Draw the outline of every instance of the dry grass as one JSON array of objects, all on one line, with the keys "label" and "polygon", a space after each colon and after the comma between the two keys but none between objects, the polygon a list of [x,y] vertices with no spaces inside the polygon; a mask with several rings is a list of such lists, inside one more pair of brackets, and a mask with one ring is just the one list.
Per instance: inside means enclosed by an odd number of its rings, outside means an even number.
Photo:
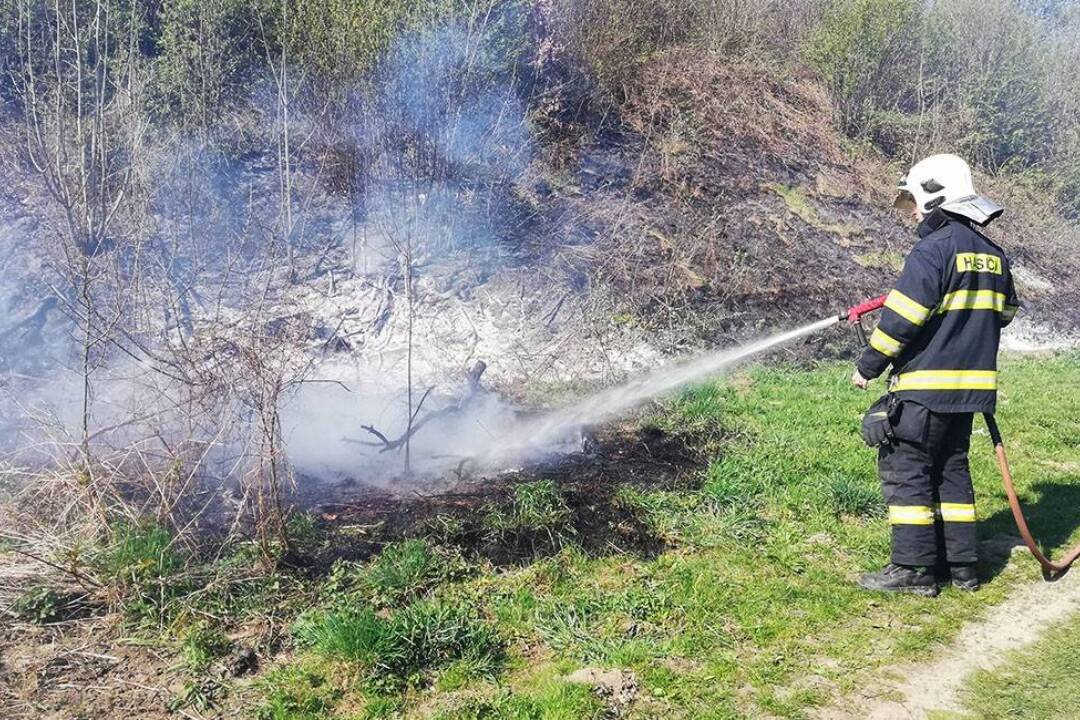
[{"label": "dry grass", "polygon": [[[820,86],[804,77],[787,78],[759,63],[683,48],[664,53],[644,68],[639,81],[629,96],[624,114],[627,123],[653,146],[663,148],[672,138],[682,134],[682,142],[675,147],[686,150],[690,158],[736,152],[748,158],[751,153],[764,153],[770,158],[805,166],[838,163],[844,160],[832,122],[828,96]],[[666,180],[679,181],[677,175],[664,176]]]}]

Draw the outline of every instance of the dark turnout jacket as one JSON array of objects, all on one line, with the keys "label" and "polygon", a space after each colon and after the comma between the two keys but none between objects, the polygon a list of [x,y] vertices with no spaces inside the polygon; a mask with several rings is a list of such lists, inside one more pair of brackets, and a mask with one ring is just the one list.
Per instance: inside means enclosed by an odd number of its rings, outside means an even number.
[{"label": "dark turnout jacket", "polygon": [[995,412],[997,381],[997,356],[1001,329],[1013,319],[1019,307],[1009,262],[1003,250],[966,220],[935,209],[918,227],[919,240],[908,256],[894,290],[889,293],[879,323],[857,365],[860,374],[869,380],[880,375],[891,362],[890,388],[900,399],[914,401],[936,412]]}]

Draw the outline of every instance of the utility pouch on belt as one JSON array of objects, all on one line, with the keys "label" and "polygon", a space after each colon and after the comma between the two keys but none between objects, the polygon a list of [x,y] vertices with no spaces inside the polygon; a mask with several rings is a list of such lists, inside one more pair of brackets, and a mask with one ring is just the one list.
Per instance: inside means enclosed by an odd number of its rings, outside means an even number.
[{"label": "utility pouch on belt", "polygon": [[876,448],[891,445],[894,439],[894,434],[892,416],[897,408],[897,403],[893,395],[887,394],[873,403],[863,416],[861,430],[864,441],[869,447]]},{"label": "utility pouch on belt", "polygon": [[921,404],[909,401],[896,402],[895,411],[890,413],[893,428],[893,434],[896,439],[920,445],[925,443],[927,430],[929,422],[929,410]]}]

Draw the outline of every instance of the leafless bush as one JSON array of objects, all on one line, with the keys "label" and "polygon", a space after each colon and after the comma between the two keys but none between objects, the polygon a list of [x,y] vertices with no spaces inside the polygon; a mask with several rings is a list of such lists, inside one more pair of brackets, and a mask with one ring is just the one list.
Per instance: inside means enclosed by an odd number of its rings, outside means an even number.
[{"label": "leafless bush", "polygon": [[127,284],[129,263],[138,261],[140,237],[124,233],[120,219],[140,203],[135,184],[147,126],[141,106],[144,81],[142,63],[134,49],[137,39],[136,28],[118,21],[119,7],[110,0],[75,6],[71,13],[25,0],[17,5],[20,40],[16,90],[22,118],[22,162],[39,176],[60,213],[56,230],[57,252],[53,264],[60,283],[54,290],[79,331],[83,385],[80,451],[87,472],[93,472],[89,442],[94,375],[128,311],[122,287]]},{"label": "leafless bush", "polygon": [[246,473],[244,491],[264,558],[275,557],[275,543],[289,544],[287,528],[288,509],[284,500],[284,493],[293,482],[283,443],[281,423],[281,404],[284,394],[302,380],[310,366],[310,361],[300,348],[308,336],[310,325],[305,318],[289,318],[275,322],[269,333],[251,327],[240,337],[233,350],[236,354],[229,368],[239,373],[236,379],[244,404],[255,415],[255,426],[258,442],[255,465]]},{"label": "leafless bush", "polygon": [[[21,32],[15,85],[20,153],[11,172],[31,171],[51,204],[43,213],[49,232],[48,286],[73,331],[81,380],[79,435],[71,438],[64,423],[28,414],[43,439],[37,459],[43,475],[26,485],[56,491],[63,510],[51,517],[57,533],[72,531],[80,518],[91,518],[91,535],[118,517],[151,515],[181,531],[186,520],[174,512],[198,486],[196,478],[211,447],[238,443],[238,424],[229,404],[247,408],[258,431],[249,483],[251,511],[264,546],[284,533],[283,488],[287,485],[278,408],[282,393],[302,377],[308,359],[297,361],[310,330],[301,320],[273,323],[289,310],[282,294],[301,272],[292,250],[301,241],[308,196],[295,179],[294,117],[290,116],[291,85],[284,71],[277,76],[276,144],[280,179],[276,222],[265,222],[266,205],[249,186],[246,214],[243,199],[217,197],[198,183],[216,179],[210,171],[169,176],[176,159],[200,155],[187,137],[160,135],[148,144],[149,113],[145,98],[146,66],[137,48],[139,26],[111,0],[75,5],[73,12],[25,0],[16,6]],[[107,408],[94,405],[99,392],[110,397]]]},{"label": "leafless bush", "polygon": [[596,2],[580,2],[576,0],[555,0],[551,5],[553,35],[566,61],[577,64],[590,74],[604,98],[621,102],[636,82],[640,71],[656,53],[675,47],[693,46],[712,53],[723,53],[731,57],[767,55],[781,61],[794,56],[808,30],[824,11],[826,0],[800,0],[793,2],[738,0],[600,0]]}]

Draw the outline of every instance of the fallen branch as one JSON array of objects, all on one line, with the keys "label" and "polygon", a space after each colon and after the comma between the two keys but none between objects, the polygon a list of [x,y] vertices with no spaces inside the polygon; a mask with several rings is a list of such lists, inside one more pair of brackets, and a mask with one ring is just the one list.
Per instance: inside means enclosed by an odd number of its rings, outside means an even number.
[{"label": "fallen branch", "polygon": [[469,404],[480,388],[480,380],[488,365],[482,361],[477,361],[469,372],[466,392],[457,402],[427,414],[417,422],[417,418],[425,402],[435,387],[429,386],[421,398],[410,419],[408,430],[396,439],[391,439],[372,425],[364,425],[360,428],[377,438],[378,442],[366,441],[349,438],[341,438],[346,442],[380,448],[380,453],[399,450],[426,425],[437,419],[461,412]]}]

